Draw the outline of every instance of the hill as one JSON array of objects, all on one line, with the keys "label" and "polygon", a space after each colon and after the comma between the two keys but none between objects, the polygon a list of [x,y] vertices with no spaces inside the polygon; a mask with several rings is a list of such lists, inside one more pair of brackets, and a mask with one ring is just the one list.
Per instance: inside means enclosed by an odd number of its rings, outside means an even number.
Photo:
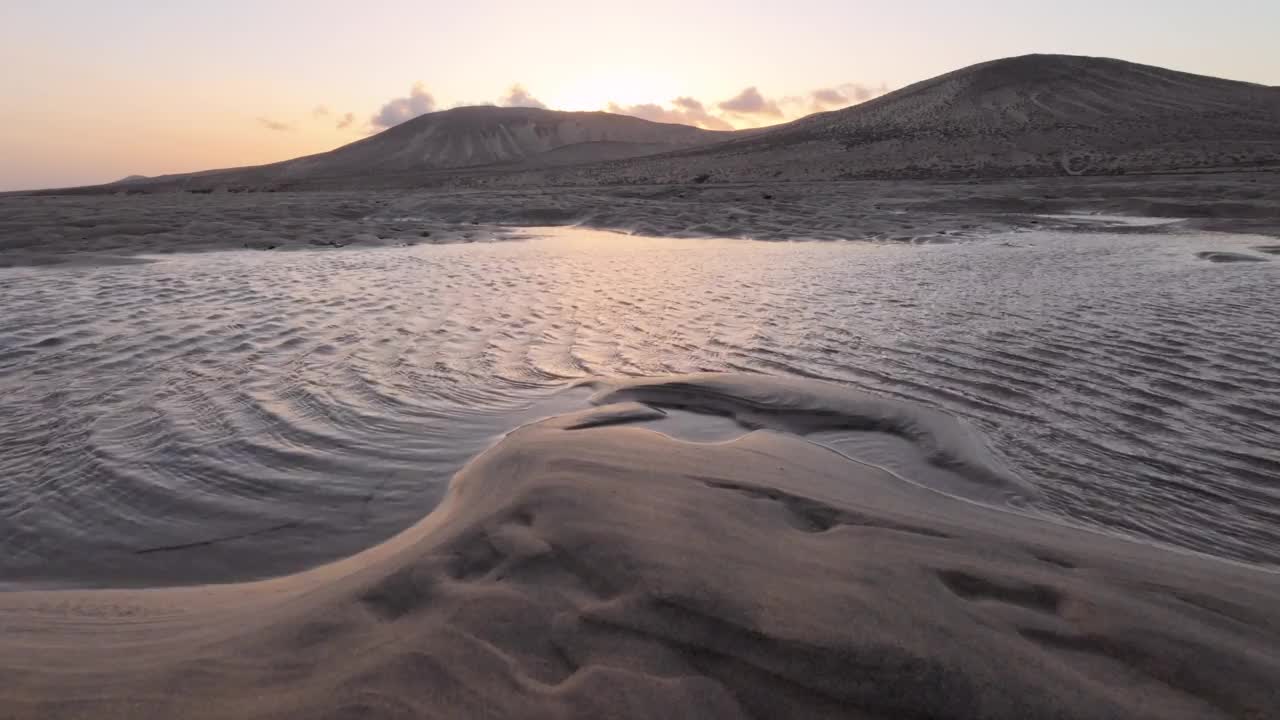
[{"label": "hill", "polygon": [[758,134],[699,149],[593,169],[597,180],[618,183],[643,178],[659,181],[710,173],[713,181],[779,178],[796,179],[1003,176],[1230,170],[1280,165],[1280,88],[1209,77],[1111,59],[1056,55],[1030,55],[982,63],[927,80],[850,108],[812,115]]},{"label": "hill", "polygon": [[327,152],[262,166],[153,177],[147,185],[158,188],[175,185],[183,187],[287,185],[351,181],[354,185],[371,178],[400,177],[482,167],[505,173],[514,170],[598,162],[661,153],[719,142],[734,137],[737,133],[706,130],[681,124],[658,123],[623,115],[604,112],[566,112],[532,108],[474,106],[426,114],[379,133]]},{"label": "hill", "polygon": [[[424,115],[372,136],[328,152],[269,165],[132,180],[128,191],[255,189],[520,186],[800,180],[1001,177],[1231,171],[1280,168],[1280,88],[1192,74],[1114,59],[1058,55],[1028,55],[982,63],[920,82],[865,103],[758,130],[718,132],[603,112],[563,112],[530,108],[466,107]],[[119,189],[101,185],[84,193]]]}]

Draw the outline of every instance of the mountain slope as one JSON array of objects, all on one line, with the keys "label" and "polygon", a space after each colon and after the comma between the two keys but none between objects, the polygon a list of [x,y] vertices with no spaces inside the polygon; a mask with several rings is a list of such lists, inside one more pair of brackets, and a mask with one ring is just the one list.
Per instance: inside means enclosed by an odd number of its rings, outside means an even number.
[{"label": "mountain slope", "polygon": [[926,80],[850,108],[816,114],[771,128],[721,133],[603,112],[564,112],[527,108],[467,107],[429,114],[332,151],[269,165],[131,180],[130,191],[227,188],[360,188],[418,186],[671,183],[703,176],[713,182],[785,179],[1005,177],[1236,170],[1280,167],[1280,88],[1191,74],[1113,59],[1058,55],[1028,55],[982,63]]},{"label": "mountain slope", "polygon": [[327,152],[273,164],[158,177],[147,182],[150,188],[287,185],[350,180],[356,186],[363,179],[393,176],[402,177],[480,167],[512,170],[606,161],[661,153],[713,143],[734,137],[738,133],[713,131],[677,124],[657,123],[629,116],[603,112],[564,112],[541,109],[480,106],[459,108],[423,115],[377,134]]},{"label": "mountain slope", "polygon": [[602,150],[612,156],[632,145],[636,155],[719,141],[730,135],[682,125],[656,123],[632,117],[601,112],[562,112],[531,108],[466,107],[425,115],[334,151],[285,163],[287,176],[328,175],[344,173],[363,174],[372,171],[401,172],[415,170],[460,168],[523,161],[570,146],[608,143]]},{"label": "mountain slope", "polygon": [[812,115],[762,133],[697,150],[601,168],[603,175],[672,177],[709,171],[717,180],[775,177],[865,177],[1086,174],[1254,167],[1280,163],[1280,90],[1271,87],[1190,74],[1111,59],[1055,55],[1030,55],[983,63],[930,79],[847,109]]}]

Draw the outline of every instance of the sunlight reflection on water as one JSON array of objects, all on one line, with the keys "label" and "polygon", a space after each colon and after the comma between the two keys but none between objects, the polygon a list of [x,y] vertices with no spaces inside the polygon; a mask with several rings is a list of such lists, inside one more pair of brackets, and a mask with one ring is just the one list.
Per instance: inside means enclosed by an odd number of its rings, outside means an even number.
[{"label": "sunlight reflection on water", "polygon": [[[561,228],[547,238],[520,242],[332,252],[236,252],[171,257],[146,266],[5,270],[0,324],[0,577],[86,582],[239,578],[237,560],[252,552],[259,566],[283,573],[357,551],[395,533],[432,509],[454,471],[508,429],[583,404],[586,392],[562,393],[572,382],[589,377],[734,370],[822,378],[940,408],[975,423],[1005,459],[1046,494],[1037,511],[1222,555],[1274,564],[1280,557],[1280,464],[1273,452],[1280,420],[1280,354],[1274,343],[1280,288],[1272,262],[1227,267],[1196,261],[1193,252],[1246,245],[1251,239],[1186,235],[1022,233],[984,241],[935,246],[651,239]],[[170,547],[201,547],[175,574]]]}]

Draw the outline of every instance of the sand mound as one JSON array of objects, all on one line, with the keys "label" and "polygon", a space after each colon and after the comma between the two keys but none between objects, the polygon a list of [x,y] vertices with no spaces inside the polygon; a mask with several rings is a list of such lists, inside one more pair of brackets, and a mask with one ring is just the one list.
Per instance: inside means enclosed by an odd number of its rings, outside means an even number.
[{"label": "sand mound", "polygon": [[[300,575],[254,584],[140,591],[42,592],[1,594],[0,702],[9,717],[407,717],[1080,718],[1262,718],[1280,703],[1280,582],[1275,575],[1045,523],[960,500],[908,483],[791,432],[766,428],[720,444],[683,441],[643,427],[662,414],[650,404],[620,401],[629,394],[709,413],[729,411],[810,429],[859,416],[865,400],[816,383],[774,383],[754,377],[695,378],[611,387],[598,400],[611,404],[524,427],[475,460],[456,477],[446,502],[423,522],[382,546]],[[912,410],[873,406],[866,428],[908,428]],[[938,433],[911,431],[923,452],[952,445]]]},{"label": "sand mound", "polygon": [[[965,497],[1007,500],[1036,495],[1035,489],[1005,469],[970,427],[943,413],[853,389],[783,377],[755,378],[749,383],[734,375],[710,373],[674,379],[637,380],[616,386],[606,385],[594,399],[597,404],[637,401],[653,407],[695,408],[697,412],[728,416],[748,429],[765,429],[803,436],[819,436],[831,432],[886,434],[904,439],[911,447],[894,458],[896,467],[880,467],[910,482],[922,475],[921,463],[948,472],[952,477],[941,479],[930,472],[929,486]],[[865,457],[853,458],[865,464]]]}]

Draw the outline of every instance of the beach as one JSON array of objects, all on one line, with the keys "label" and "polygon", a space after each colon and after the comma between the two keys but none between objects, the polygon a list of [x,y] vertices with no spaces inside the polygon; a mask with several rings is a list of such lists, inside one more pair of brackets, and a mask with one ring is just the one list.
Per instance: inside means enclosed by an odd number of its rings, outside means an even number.
[{"label": "beach", "polygon": [[4,12],[0,182],[0,720],[590,719],[789,720],[1275,720],[1280,714],[1280,69],[1265,27],[1280,25],[1280,10],[1227,8],[1015,7],[824,2],[725,9],[714,3],[380,4],[228,3],[33,3]]}]

